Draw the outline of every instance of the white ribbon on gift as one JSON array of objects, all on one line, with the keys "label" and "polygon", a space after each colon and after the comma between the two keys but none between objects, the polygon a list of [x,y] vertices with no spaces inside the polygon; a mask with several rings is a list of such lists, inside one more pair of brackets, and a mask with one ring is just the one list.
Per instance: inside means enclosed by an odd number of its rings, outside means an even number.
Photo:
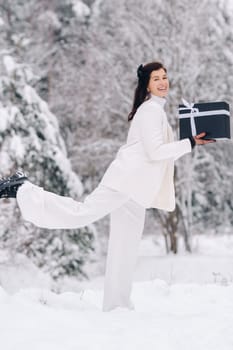
[{"label": "white ribbon on gift", "polygon": [[197,134],[197,132],[195,122],[195,116],[199,111],[199,109],[195,107],[194,108],[194,103],[191,103],[187,102],[183,97],[182,100],[184,107],[179,108],[179,110],[183,110],[190,109],[190,120],[191,130],[192,136],[196,136]]}]

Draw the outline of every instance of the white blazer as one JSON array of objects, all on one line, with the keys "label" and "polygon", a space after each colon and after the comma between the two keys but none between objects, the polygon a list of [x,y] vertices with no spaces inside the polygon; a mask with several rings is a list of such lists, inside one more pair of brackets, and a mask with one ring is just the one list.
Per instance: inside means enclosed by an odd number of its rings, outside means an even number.
[{"label": "white blazer", "polygon": [[174,174],[174,161],[185,154],[191,152],[192,148],[189,138],[174,142],[174,138],[172,130],[168,122],[166,114],[164,110],[165,99],[152,95],[151,98],[140,105],[131,123],[129,130],[126,144],[120,148],[115,158],[106,171],[100,183],[101,184],[116,190],[127,194],[134,200],[146,208],[156,208],[168,211],[173,211],[175,207]]}]

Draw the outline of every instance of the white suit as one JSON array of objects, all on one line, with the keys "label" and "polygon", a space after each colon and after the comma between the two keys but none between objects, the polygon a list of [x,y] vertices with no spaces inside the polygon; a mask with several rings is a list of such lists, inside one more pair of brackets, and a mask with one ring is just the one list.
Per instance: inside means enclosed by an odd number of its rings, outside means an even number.
[{"label": "white suit", "polygon": [[130,297],[134,267],[137,255],[137,250],[144,227],[145,209],[152,207],[172,211],[175,206],[174,186],[173,182],[174,160],[191,151],[191,144],[189,139],[174,142],[171,128],[168,123],[163,107],[166,100],[152,95],[149,100],[145,101],[138,109],[131,123],[126,144],[120,148],[115,159],[108,168],[98,187],[82,202],[77,202],[70,198],[56,195],[28,182],[20,187],[17,194],[17,200],[24,218],[38,226],[52,229],[59,228],[76,228],[85,226],[111,213],[110,233],[106,271],[104,295],[103,310],[108,311],[117,306],[132,307]]},{"label": "white suit", "polygon": [[131,123],[126,144],[121,147],[117,154],[116,158],[107,170],[101,182],[100,183],[127,194],[137,202],[146,208],[157,208],[169,211],[173,211],[175,207],[175,201],[173,177],[174,171],[174,161],[185,154],[191,152],[191,144],[189,139],[174,142],[173,132],[168,122],[166,114],[163,108],[166,100],[152,95],[152,97],[141,105],[138,109]]}]

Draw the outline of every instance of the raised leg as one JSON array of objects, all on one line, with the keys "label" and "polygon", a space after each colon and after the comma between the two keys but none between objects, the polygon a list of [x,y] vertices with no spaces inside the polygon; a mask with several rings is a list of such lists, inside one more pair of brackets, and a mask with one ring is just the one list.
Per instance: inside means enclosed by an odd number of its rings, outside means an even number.
[{"label": "raised leg", "polygon": [[76,201],[71,198],[57,195],[53,193],[46,191],[42,188],[32,184],[28,181],[18,189],[17,199],[23,218],[39,227],[54,229],[69,229],[82,227],[88,225],[97,220],[103,217],[119,207],[129,199],[127,195],[101,185],[96,188],[92,193],[85,198],[84,202],[80,202]]}]

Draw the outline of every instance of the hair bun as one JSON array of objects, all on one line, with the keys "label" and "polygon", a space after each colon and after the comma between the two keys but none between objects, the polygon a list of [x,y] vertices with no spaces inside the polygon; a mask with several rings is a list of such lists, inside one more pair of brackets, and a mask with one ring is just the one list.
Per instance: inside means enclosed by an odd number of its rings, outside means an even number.
[{"label": "hair bun", "polygon": [[142,78],[143,74],[143,64],[142,64],[138,66],[137,71],[137,76],[140,80]]}]

